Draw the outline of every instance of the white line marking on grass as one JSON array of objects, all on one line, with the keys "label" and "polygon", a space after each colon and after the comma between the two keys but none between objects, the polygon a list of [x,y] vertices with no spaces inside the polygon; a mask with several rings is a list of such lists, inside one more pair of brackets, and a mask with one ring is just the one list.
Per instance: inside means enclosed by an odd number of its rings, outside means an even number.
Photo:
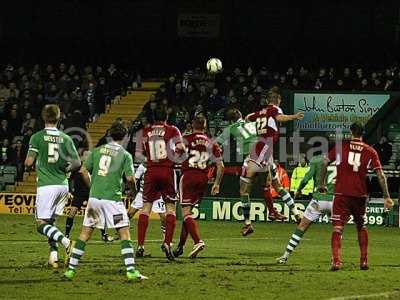
[{"label": "white line marking on grass", "polygon": [[379,298],[383,297],[387,298],[394,295],[399,294],[399,292],[397,291],[392,291],[394,292],[389,292],[375,293],[373,294],[359,295],[345,296],[330,298],[326,300],[351,300],[362,299],[375,298],[379,297]]}]

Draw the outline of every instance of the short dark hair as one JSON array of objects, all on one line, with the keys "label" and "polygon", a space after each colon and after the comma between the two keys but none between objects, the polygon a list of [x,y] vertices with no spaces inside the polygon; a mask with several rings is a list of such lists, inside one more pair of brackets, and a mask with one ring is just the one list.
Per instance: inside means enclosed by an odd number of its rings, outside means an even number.
[{"label": "short dark hair", "polygon": [[239,109],[235,108],[232,108],[227,111],[226,116],[227,121],[232,122],[236,121],[242,117],[242,114]]},{"label": "short dark hair", "polygon": [[127,129],[120,123],[114,123],[111,127],[108,132],[109,136],[115,141],[119,141],[123,140],[127,133]]},{"label": "short dark hair", "polygon": [[193,129],[198,130],[202,130],[206,129],[206,118],[204,116],[198,115],[196,116],[195,116],[192,122]]},{"label": "short dark hair", "polygon": [[362,137],[362,136],[364,132],[364,127],[361,123],[357,122],[353,123],[352,123],[350,127],[351,132],[354,137]]},{"label": "short dark hair", "polygon": [[159,108],[154,111],[154,121],[166,121],[167,119],[167,114],[166,110],[162,108]]},{"label": "short dark hair", "polygon": [[59,106],[55,104],[48,104],[46,105],[45,105],[42,111],[42,119],[43,119],[45,123],[54,124],[55,124],[60,120],[60,116],[61,114]]}]

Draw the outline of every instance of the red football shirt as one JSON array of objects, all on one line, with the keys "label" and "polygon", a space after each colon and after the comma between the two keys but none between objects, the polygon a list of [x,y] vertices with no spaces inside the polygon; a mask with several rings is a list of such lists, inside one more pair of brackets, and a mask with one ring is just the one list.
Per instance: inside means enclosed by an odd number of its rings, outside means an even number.
[{"label": "red football shirt", "polygon": [[147,167],[150,168],[154,166],[173,167],[175,163],[179,163],[179,156],[176,152],[176,146],[182,143],[182,137],[179,129],[174,126],[171,126],[164,123],[157,123],[149,127],[143,129],[142,138],[142,149],[139,144],[135,152],[144,153],[147,158]]},{"label": "red football shirt", "polygon": [[363,197],[367,197],[367,186],[366,182],[368,169],[372,169],[374,170],[382,168],[377,152],[372,147],[358,139],[354,139],[350,141],[343,141],[341,148],[336,147],[332,148],[328,154],[328,160],[336,162],[337,169],[337,173],[335,189],[335,194],[339,195],[362,198]]},{"label": "red football shirt", "polygon": [[210,163],[211,162],[216,162],[222,160],[222,155],[220,147],[209,138],[205,133],[196,132],[183,137],[186,147],[188,151],[188,157],[182,164],[182,171],[193,170],[197,170],[205,173],[207,175]]},{"label": "red football shirt", "polygon": [[284,113],[281,108],[275,105],[268,105],[267,107],[257,112],[248,115],[247,119],[252,122],[256,122],[256,127],[257,135],[266,139],[272,137],[273,143],[277,142],[279,138],[279,127],[276,118],[279,115]]}]

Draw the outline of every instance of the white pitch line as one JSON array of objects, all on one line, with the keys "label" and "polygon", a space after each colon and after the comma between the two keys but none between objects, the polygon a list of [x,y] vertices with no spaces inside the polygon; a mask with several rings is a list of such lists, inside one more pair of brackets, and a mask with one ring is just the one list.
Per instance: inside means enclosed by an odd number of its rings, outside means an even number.
[{"label": "white pitch line", "polygon": [[326,300],[350,300],[365,299],[381,297],[388,297],[399,293],[398,291],[394,291],[393,292],[389,292],[375,293],[373,294],[359,295],[345,296],[330,298]]}]

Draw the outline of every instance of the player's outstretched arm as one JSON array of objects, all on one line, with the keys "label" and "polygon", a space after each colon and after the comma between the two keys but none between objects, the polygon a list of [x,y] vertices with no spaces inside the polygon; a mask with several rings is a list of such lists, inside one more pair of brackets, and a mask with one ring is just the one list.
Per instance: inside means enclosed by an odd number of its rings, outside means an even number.
[{"label": "player's outstretched arm", "polygon": [[297,113],[292,115],[288,115],[280,114],[276,116],[276,120],[279,122],[288,122],[296,120],[300,120],[303,119],[304,115],[304,113],[303,112],[299,112]]},{"label": "player's outstretched arm", "polygon": [[384,207],[386,211],[390,210],[393,206],[393,201],[390,196],[388,188],[386,176],[381,168],[376,170],[377,178],[378,176],[378,181],[383,193],[384,203]]},{"label": "player's outstretched arm", "polygon": [[218,163],[217,161],[217,169],[216,178],[213,186],[211,192],[212,195],[215,195],[219,193],[220,185],[221,184],[224,173],[224,165],[223,161],[219,161]]}]

